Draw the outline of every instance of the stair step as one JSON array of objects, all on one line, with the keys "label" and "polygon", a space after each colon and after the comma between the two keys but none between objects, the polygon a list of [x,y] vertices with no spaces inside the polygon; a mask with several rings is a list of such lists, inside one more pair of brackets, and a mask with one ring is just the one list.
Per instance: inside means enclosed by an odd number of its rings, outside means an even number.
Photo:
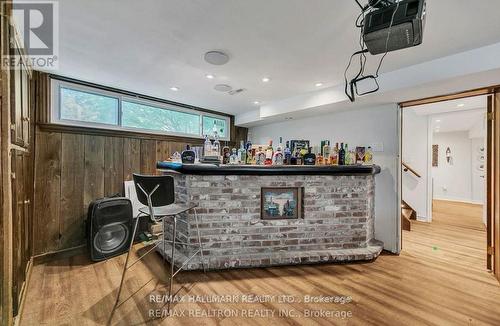
[{"label": "stair step", "polygon": [[402,215],[401,217],[401,221],[402,229],[407,231],[411,231],[411,220]]}]

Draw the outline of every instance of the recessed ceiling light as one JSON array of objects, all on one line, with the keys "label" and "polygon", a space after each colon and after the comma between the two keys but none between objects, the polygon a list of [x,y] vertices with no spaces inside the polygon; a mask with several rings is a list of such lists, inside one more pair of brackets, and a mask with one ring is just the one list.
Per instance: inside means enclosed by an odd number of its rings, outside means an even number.
[{"label": "recessed ceiling light", "polygon": [[439,119],[436,120],[437,124],[438,123],[442,121]]},{"label": "recessed ceiling light", "polygon": [[253,104],[258,105],[261,103],[258,101],[254,101]]},{"label": "recessed ceiling light", "polygon": [[316,87],[320,87],[323,86],[323,83],[319,82],[315,84]]},{"label": "recessed ceiling light", "polygon": [[216,77],[212,74],[208,74],[207,73],[206,78],[210,79],[214,79]]},{"label": "recessed ceiling light", "polygon": [[229,60],[229,56],[225,53],[221,51],[210,51],[205,53],[204,57],[205,61],[211,64],[216,65],[222,65],[226,64]]},{"label": "recessed ceiling light", "polygon": [[466,105],[462,103],[461,103],[456,106],[458,107],[463,107]]},{"label": "recessed ceiling light", "polygon": [[174,86],[170,88],[170,90],[175,91],[179,91],[179,88]]},{"label": "recessed ceiling light", "polygon": [[262,80],[262,82],[266,83],[270,81],[270,78],[268,77],[263,77]]}]

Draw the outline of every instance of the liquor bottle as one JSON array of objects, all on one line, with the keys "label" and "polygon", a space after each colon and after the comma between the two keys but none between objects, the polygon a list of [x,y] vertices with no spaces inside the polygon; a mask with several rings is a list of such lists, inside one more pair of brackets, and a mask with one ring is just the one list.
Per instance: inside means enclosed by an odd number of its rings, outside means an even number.
[{"label": "liquor bottle", "polygon": [[324,163],[324,158],[322,154],[322,146],[320,145],[319,149],[318,147],[315,148],[316,150],[312,152],[318,153],[316,155],[316,165],[323,165]]},{"label": "liquor bottle", "polygon": [[204,151],[204,156],[212,156],[212,143],[209,138],[208,133],[206,136],[205,134]]},{"label": "liquor bottle", "polygon": [[242,139],[240,142],[240,147],[237,152],[238,156],[238,163],[241,164],[246,164],[246,150],[244,146],[244,142]]},{"label": "liquor bottle", "polygon": [[296,165],[303,165],[304,163],[304,155],[303,157],[302,152],[299,148],[299,150],[297,150],[296,155]]},{"label": "liquor bottle", "polygon": [[229,164],[231,153],[230,149],[227,145],[225,146],[224,146],[222,151],[223,153],[222,163],[225,164]]},{"label": "liquor bottle", "polygon": [[284,158],[283,149],[282,138],[281,136],[277,147],[276,150],[273,155],[272,164],[275,165],[283,165],[284,163]]},{"label": "liquor bottle", "polygon": [[352,148],[349,152],[349,165],[355,165],[356,161],[356,154],[354,150]]},{"label": "liquor bottle", "polygon": [[371,146],[368,146],[368,147],[365,153],[365,164],[371,165],[372,163],[373,165],[373,152]]},{"label": "liquor bottle", "polygon": [[292,154],[290,149],[289,146],[290,141],[287,141],[286,144],[286,146],[284,150],[284,164],[287,165],[291,165],[291,158]]},{"label": "liquor bottle", "polygon": [[322,150],[322,154],[324,162],[324,164],[329,164],[330,162],[330,153],[331,151],[330,146],[330,142],[329,140],[325,140],[325,144],[323,146]]},{"label": "liquor bottle", "polygon": [[238,156],[236,148],[233,148],[232,151],[232,153],[230,157],[230,161],[229,164],[234,165],[238,164]]},{"label": "liquor bottle", "polygon": [[304,155],[303,159],[304,163],[304,165],[315,165],[316,161],[316,156],[313,152],[312,154],[312,148],[310,147],[309,146],[308,153]]},{"label": "liquor bottle", "polygon": [[301,157],[303,158],[308,152],[308,147],[306,148],[305,146],[303,149],[302,147],[299,151]]},{"label": "liquor bottle", "polygon": [[293,165],[297,165],[297,156],[298,152],[297,152],[296,148],[293,148],[292,152],[291,150],[290,163],[288,164]]},{"label": "liquor bottle", "polygon": [[171,157],[172,162],[177,163],[182,163],[181,154],[177,151],[173,153]]},{"label": "liquor bottle", "polygon": [[256,153],[256,164],[259,165],[264,165],[266,157],[266,156],[262,149],[262,146],[260,146],[259,145],[258,150]]},{"label": "liquor bottle", "polygon": [[[212,155],[215,156],[220,156],[221,154],[220,148],[220,144],[218,135],[217,131],[214,131],[214,141],[212,147]],[[214,125],[215,127],[215,124]]]},{"label": "liquor bottle", "polygon": [[337,142],[330,156],[330,164],[333,165],[338,165],[339,163],[338,164],[339,151],[338,142]]},{"label": "liquor bottle", "polygon": [[245,164],[252,164],[253,157],[252,156],[252,143],[249,141],[248,141],[245,146],[246,155],[246,159]]},{"label": "liquor bottle", "polygon": [[344,159],[344,165],[350,165],[351,163],[350,158],[351,160],[351,157],[350,152],[348,148],[348,144],[346,143],[344,147],[345,152]]},{"label": "liquor bottle", "polygon": [[272,144],[272,139],[271,141],[270,139],[269,144],[265,152],[265,160],[264,164],[267,165],[272,165],[272,161],[274,152]]},{"label": "liquor bottle", "polygon": [[355,157],[356,155],[355,160],[357,165],[361,165],[364,164],[364,160],[366,149],[365,147],[359,146],[357,148],[356,146]]},{"label": "liquor bottle", "polygon": [[345,152],[344,147],[342,142],[341,144],[338,156],[338,165],[345,165]]},{"label": "liquor bottle", "polygon": [[181,160],[183,164],[194,164],[196,155],[194,151],[190,149],[190,145],[186,145],[186,150],[184,150],[181,154]]},{"label": "liquor bottle", "polygon": [[251,150],[251,159],[250,164],[255,165],[256,163],[256,150],[257,149],[253,148]]}]

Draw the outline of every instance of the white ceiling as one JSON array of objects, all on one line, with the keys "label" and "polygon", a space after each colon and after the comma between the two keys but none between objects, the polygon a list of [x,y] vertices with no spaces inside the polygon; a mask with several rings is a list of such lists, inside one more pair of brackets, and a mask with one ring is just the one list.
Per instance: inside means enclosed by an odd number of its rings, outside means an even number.
[{"label": "white ceiling", "polygon": [[476,96],[460,99],[452,100],[421,105],[416,106],[411,108],[418,115],[430,115],[441,114],[451,112],[467,111],[477,109],[486,109],[487,104],[487,100],[486,96]]},{"label": "white ceiling", "polygon": [[407,109],[412,110],[418,115],[426,115],[430,117],[431,124],[434,132],[447,132],[470,131],[478,126],[482,127],[485,119],[487,101],[486,96],[477,96],[463,99],[441,102],[417,106]]},{"label": "white ceiling", "polygon": [[[257,108],[252,102],[259,99],[263,104],[318,90],[315,82],[323,82],[325,88],[341,84],[343,71],[351,53],[356,50],[358,35],[353,23],[359,9],[354,1],[311,0],[151,0],[147,1],[127,0],[60,0],[60,69],[58,74],[234,114],[240,114]],[[394,70],[500,41],[500,20],[498,16],[500,0],[428,0],[428,16],[423,44],[418,47],[391,53],[387,56],[382,71]],[[204,52],[214,49],[224,50],[231,56],[230,62],[223,66],[212,66],[203,61]],[[217,82],[248,89],[245,93],[233,96],[212,90]],[[264,84],[260,79],[267,75],[273,80]],[[204,77],[209,72],[217,77],[211,81]],[[178,92],[171,92],[172,85],[181,88]]]}]

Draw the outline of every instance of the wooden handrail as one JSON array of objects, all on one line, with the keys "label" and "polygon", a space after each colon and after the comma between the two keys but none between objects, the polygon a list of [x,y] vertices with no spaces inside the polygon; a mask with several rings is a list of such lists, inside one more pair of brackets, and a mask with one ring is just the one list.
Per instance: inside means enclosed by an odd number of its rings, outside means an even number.
[{"label": "wooden handrail", "polygon": [[402,162],[402,164],[404,168],[403,170],[406,172],[410,171],[411,172],[416,176],[416,177],[421,178],[421,175],[418,173],[412,168],[407,164],[404,162]]}]

